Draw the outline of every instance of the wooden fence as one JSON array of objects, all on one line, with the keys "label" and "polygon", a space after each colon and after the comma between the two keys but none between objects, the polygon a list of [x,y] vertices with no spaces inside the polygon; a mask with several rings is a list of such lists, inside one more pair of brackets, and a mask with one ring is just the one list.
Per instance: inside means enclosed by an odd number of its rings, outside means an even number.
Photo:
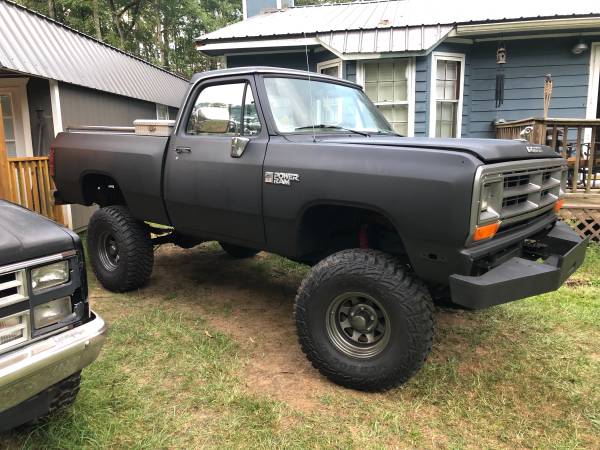
[{"label": "wooden fence", "polygon": [[25,157],[23,158],[8,158],[8,174],[10,194],[8,199],[29,209],[45,216],[64,225],[67,225],[63,212],[63,208],[54,204],[53,194],[54,184],[49,173],[49,161],[48,157]]}]

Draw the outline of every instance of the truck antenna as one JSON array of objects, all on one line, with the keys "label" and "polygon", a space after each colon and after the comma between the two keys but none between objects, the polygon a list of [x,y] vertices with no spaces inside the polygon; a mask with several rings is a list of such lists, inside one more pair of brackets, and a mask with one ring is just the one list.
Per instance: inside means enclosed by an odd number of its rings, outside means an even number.
[{"label": "truck antenna", "polygon": [[309,58],[307,40],[306,32],[303,30],[305,45],[305,50],[306,64],[308,75],[309,98],[310,102],[310,118],[312,126],[313,138],[313,142],[316,142],[316,137],[315,124],[313,118],[313,101],[311,85],[311,78],[310,73]]}]

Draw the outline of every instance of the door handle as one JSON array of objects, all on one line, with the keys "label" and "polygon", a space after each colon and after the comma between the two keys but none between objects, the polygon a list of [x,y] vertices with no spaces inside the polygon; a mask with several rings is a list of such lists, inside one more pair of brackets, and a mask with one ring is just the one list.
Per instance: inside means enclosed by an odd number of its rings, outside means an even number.
[{"label": "door handle", "polygon": [[178,154],[187,153],[191,153],[191,148],[189,147],[177,147],[176,146],[175,151]]}]

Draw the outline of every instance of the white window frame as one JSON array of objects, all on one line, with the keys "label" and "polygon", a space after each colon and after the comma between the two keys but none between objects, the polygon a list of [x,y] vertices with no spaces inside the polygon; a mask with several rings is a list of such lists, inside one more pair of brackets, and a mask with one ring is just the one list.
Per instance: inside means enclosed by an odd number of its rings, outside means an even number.
[{"label": "white window frame", "polygon": [[342,60],[338,58],[336,59],[330,60],[317,63],[317,73],[321,74],[321,70],[324,69],[332,68],[333,67],[337,67],[338,71],[338,75],[337,77],[341,79],[343,75],[342,70]]},{"label": "white window frame", "polygon": [[436,87],[437,63],[439,60],[452,61],[460,62],[460,78],[459,83],[460,95],[459,95],[457,111],[456,138],[460,138],[462,135],[462,120],[464,96],[464,82],[466,55],[458,53],[433,52],[431,58],[430,90],[429,88],[430,100],[429,129],[429,137],[436,137],[436,118],[437,98]]},{"label": "white window frame", "polygon": [[[596,117],[600,92],[600,42],[596,42],[591,44],[590,59],[590,64],[588,88],[588,99],[586,113],[586,119],[595,119]],[[589,139],[591,139],[590,135]]]},{"label": "white window frame", "polygon": [[[160,104],[156,103],[155,105],[156,117],[157,120],[170,120],[170,113],[169,106],[167,105]],[[167,119],[161,119],[159,116],[159,107],[165,107],[167,112]]]},{"label": "white window frame", "polygon": [[[413,57],[407,57],[403,58],[389,58],[392,62],[398,59],[408,59],[407,99],[406,101],[394,102],[373,102],[377,106],[408,105],[408,137],[413,137],[415,133],[415,96],[416,63],[416,59]],[[382,59],[369,60],[358,62],[357,73],[357,84],[358,84],[365,88],[365,65],[371,63],[380,63],[387,62],[387,59],[380,58]]]},{"label": "white window frame", "polygon": [[29,157],[33,156],[33,150],[30,118],[27,92],[26,88],[29,78],[0,78],[0,93],[9,93],[12,98],[12,102],[15,137],[15,141],[17,153],[17,157]]}]

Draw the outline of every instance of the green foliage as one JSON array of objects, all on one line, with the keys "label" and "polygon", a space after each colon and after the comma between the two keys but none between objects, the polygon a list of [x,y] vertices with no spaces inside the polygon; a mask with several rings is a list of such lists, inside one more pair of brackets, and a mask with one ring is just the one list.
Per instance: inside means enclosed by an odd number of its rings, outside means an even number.
[{"label": "green foliage", "polygon": [[195,48],[195,39],[203,34],[215,30],[241,19],[241,0],[96,0],[15,0],[20,4],[60,22],[74,29],[175,72],[189,77],[196,72],[216,67],[216,60],[200,54]]}]

